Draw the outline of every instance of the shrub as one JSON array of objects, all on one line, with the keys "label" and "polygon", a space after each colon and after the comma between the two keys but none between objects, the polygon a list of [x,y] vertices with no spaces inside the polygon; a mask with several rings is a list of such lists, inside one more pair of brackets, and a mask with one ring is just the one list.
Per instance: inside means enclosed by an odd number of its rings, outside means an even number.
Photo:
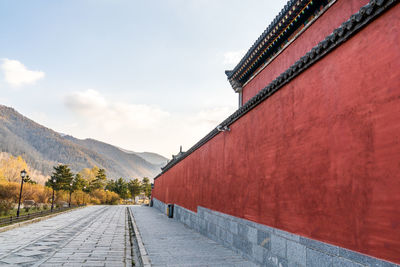
[{"label": "shrub", "polygon": [[90,199],[90,203],[92,204],[96,204],[95,205],[101,204],[101,202],[98,198],[93,197]]},{"label": "shrub", "polygon": [[118,194],[114,192],[102,190],[103,189],[97,189],[92,192],[91,195],[94,199],[92,199],[91,203],[96,204],[118,204],[120,200],[120,198]]},{"label": "shrub", "polygon": [[11,201],[2,199],[1,201],[0,199],[0,215],[8,215],[11,211],[13,206],[13,202]]},{"label": "shrub", "polygon": [[118,194],[114,192],[107,192],[107,198],[106,203],[108,204],[115,205],[119,204],[120,200],[120,198]]},{"label": "shrub", "polygon": [[19,196],[20,184],[13,182],[1,182],[0,185],[0,199],[10,201],[16,203],[18,200]]},{"label": "shrub", "polygon": [[51,196],[52,194],[52,189],[39,184],[32,184],[26,183],[28,184],[24,184],[23,195],[22,193],[23,199],[29,199],[33,200],[37,203],[46,203]]}]

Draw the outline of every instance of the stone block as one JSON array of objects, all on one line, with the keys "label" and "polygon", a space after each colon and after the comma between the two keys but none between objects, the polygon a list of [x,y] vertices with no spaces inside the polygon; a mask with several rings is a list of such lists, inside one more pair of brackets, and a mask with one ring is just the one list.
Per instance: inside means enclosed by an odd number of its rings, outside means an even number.
[{"label": "stone block", "polygon": [[271,227],[266,225],[255,223],[255,226],[253,226],[257,229],[265,232],[274,233],[274,228]]},{"label": "stone block", "polygon": [[365,265],[361,265],[352,261],[339,257],[333,257],[333,267],[362,267]]},{"label": "stone block", "polygon": [[258,245],[266,249],[270,250],[271,248],[271,234],[268,232],[263,231],[261,230],[257,230],[257,245]]},{"label": "stone block", "polygon": [[230,220],[230,227],[229,231],[233,234],[237,235],[238,233],[238,223],[232,220],[231,222]]},{"label": "stone block", "polygon": [[272,253],[269,251],[267,251],[264,256],[264,262],[263,260],[262,266],[275,267],[288,267],[288,263],[287,259],[284,258],[276,255]]},{"label": "stone block", "polygon": [[227,241],[227,231],[222,228],[219,228],[219,236],[220,240],[225,241]]},{"label": "stone block", "polygon": [[283,258],[286,258],[286,239],[281,237],[274,234],[272,234],[271,237],[271,252],[276,255]]},{"label": "stone block", "polygon": [[197,210],[197,214],[200,218],[204,218],[204,209],[202,207],[198,207]]},{"label": "stone block", "polygon": [[289,262],[298,263],[301,265],[305,266],[306,264],[306,247],[300,243],[289,240],[287,240],[287,258]]},{"label": "stone block", "polygon": [[339,256],[347,259],[351,261],[365,265],[372,267],[399,267],[399,265],[385,261],[381,260],[353,251],[343,248],[339,248]]},{"label": "stone block", "polygon": [[288,261],[288,267],[307,267],[304,265],[302,265],[296,262],[294,262]]},{"label": "stone block", "polygon": [[223,224],[223,228],[227,230],[229,230],[230,226],[230,221],[232,220],[228,218],[224,218]]},{"label": "stone block", "polygon": [[199,221],[200,229],[200,233],[204,235],[206,235],[206,232],[208,228],[208,224],[207,223],[204,219],[200,219]]},{"label": "stone block", "polygon": [[289,233],[289,232],[278,229],[274,229],[274,232],[275,234],[285,238],[293,241],[300,242],[300,236],[295,234]]},{"label": "stone block", "polygon": [[214,223],[210,222],[208,224],[208,231],[210,235],[215,236],[216,234],[216,225]]},{"label": "stone block", "polygon": [[325,243],[315,240],[303,237],[300,237],[300,243],[304,245],[308,248],[313,248],[311,249],[317,250],[324,253],[332,255],[339,255],[339,248],[336,246]]},{"label": "stone block", "polygon": [[265,248],[258,245],[253,245],[253,258],[257,263],[262,264],[264,263],[265,256],[266,256],[268,251]]},{"label": "stone block", "polygon": [[177,211],[179,210],[176,210],[174,215],[174,219],[178,221],[181,221],[181,216],[180,212]]},{"label": "stone block", "polygon": [[237,224],[238,228],[238,235],[243,238],[246,238],[247,240],[247,236],[249,229],[249,227],[247,225],[240,223]]},{"label": "stone block", "polygon": [[233,235],[233,246],[245,254],[252,256],[253,252],[253,244],[249,242],[249,241],[242,238],[241,236],[237,235]]},{"label": "stone block", "polygon": [[226,239],[227,242],[230,246],[231,248],[233,245],[233,236],[234,236],[231,232],[227,231],[227,239],[226,237],[227,241]]},{"label": "stone block", "polygon": [[257,229],[253,227],[248,226],[247,241],[248,239],[251,243],[256,244],[257,244],[257,238],[258,236]]},{"label": "stone block", "polygon": [[332,256],[329,255],[316,250],[307,248],[306,251],[306,266],[309,267],[331,267],[332,263]]}]

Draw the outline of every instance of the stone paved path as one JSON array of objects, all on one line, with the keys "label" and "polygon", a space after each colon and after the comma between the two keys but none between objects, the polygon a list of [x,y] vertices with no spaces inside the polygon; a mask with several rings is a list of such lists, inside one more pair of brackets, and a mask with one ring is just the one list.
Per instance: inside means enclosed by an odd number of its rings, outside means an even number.
[{"label": "stone paved path", "polygon": [[196,232],[182,224],[174,220],[169,218],[154,208],[143,206],[132,206],[131,208],[143,242],[153,266],[246,266],[244,267],[258,266],[253,263],[248,261],[232,251]]},{"label": "stone paved path", "polygon": [[0,233],[0,266],[131,266],[130,258],[129,235],[128,226],[126,220],[126,207],[122,206],[91,206],[59,215],[49,219],[11,230],[6,232]]}]

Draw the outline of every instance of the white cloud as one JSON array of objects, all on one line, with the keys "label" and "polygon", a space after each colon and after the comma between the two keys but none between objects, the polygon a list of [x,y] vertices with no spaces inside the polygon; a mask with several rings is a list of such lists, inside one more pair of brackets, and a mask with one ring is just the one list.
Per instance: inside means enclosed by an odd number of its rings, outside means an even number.
[{"label": "white cloud", "polygon": [[88,89],[88,90],[80,92],[74,92],[70,94],[65,97],[65,103],[68,107],[74,111],[85,115],[89,115],[93,112],[97,112],[102,109],[106,108],[108,104],[105,98],[98,92],[92,89]]},{"label": "white cloud", "polygon": [[239,62],[245,54],[247,52],[244,50],[238,50],[236,51],[229,51],[225,53],[224,53],[223,57],[224,56],[223,64],[226,65],[232,66],[232,67],[238,64]]},{"label": "white cloud", "polygon": [[28,70],[25,65],[20,62],[16,60],[2,59],[3,63],[1,67],[4,73],[5,80],[8,84],[12,86],[17,87],[28,84],[34,84],[38,80],[44,78],[45,73],[41,71],[36,71]]},{"label": "white cloud", "polygon": [[103,128],[109,132],[125,129],[126,125],[135,125],[136,128],[141,129],[147,129],[155,126],[163,119],[169,116],[168,113],[154,106],[129,104],[121,102],[115,102],[109,101],[97,91],[89,88],[88,90],[80,92],[73,92],[65,97],[65,105],[69,108],[80,115],[90,119],[103,125]]},{"label": "white cloud", "polygon": [[85,138],[89,137],[101,140],[118,146],[127,149],[138,151],[150,151],[160,153],[169,157],[172,153],[176,154],[179,149],[179,145],[183,145],[184,149],[187,150],[221,122],[234,111],[234,107],[216,107],[203,109],[196,112],[178,113],[170,113],[156,106],[137,104],[133,104],[117,101],[111,101],[97,91],[92,89],[84,91],[71,93],[65,97],[64,101],[65,105],[77,115],[75,119],[77,123],[76,125],[71,124],[62,129],[62,131],[76,136],[79,138]]}]

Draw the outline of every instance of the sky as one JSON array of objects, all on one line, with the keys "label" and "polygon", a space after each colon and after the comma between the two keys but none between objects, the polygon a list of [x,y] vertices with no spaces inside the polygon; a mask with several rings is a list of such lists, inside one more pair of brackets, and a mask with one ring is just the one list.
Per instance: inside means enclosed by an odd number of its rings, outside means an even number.
[{"label": "sky", "polygon": [[0,0],[0,104],[12,107],[25,116],[55,131],[82,139],[93,138],[129,150],[138,152],[147,151],[158,153],[169,158],[178,152],[181,144],[186,151],[238,108],[238,98],[226,78],[224,71],[233,68],[288,1],[276,0],[165,0],[140,1],[136,0],[19,0]]}]

